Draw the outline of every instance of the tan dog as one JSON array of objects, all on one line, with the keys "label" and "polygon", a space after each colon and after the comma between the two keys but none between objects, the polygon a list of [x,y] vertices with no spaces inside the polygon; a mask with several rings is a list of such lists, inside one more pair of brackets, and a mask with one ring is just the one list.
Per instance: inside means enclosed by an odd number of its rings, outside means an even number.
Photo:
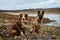
[{"label": "tan dog", "polygon": [[34,32],[38,33],[40,28],[40,24],[42,23],[43,15],[44,15],[44,11],[40,11],[42,12],[38,11],[37,16],[35,19],[34,24],[33,22],[34,27],[33,28]]},{"label": "tan dog", "polygon": [[19,16],[18,20],[12,27],[9,33],[9,36],[14,36],[12,37],[16,36],[19,36],[22,31],[24,35],[25,33],[25,28],[27,24],[28,18],[28,14],[24,12],[25,13],[21,13]]}]

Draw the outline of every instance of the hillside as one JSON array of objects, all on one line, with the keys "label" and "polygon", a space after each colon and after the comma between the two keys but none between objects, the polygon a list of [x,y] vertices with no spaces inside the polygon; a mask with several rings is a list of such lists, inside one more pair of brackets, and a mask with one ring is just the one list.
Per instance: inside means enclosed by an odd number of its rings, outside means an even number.
[{"label": "hillside", "polygon": [[25,11],[29,13],[36,13],[39,9],[40,11],[43,10],[46,12],[44,13],[60,13],[60,8],[49,8],[47,9],[37,8],[35,9],[30,9],[18,10],[0,10],[0,14],[1,13],[5,12],[3,13],[9,12],[18,13],[22,11]]}]

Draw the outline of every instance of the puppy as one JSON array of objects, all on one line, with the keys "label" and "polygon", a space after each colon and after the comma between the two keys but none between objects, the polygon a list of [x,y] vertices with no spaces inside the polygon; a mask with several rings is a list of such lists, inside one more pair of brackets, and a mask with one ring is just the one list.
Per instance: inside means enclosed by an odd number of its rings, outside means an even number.
[{"label": "puppy", "polygon": [[40,11],[42,12],[38,11],[37,16],[35,19],[34,23],[33,24],[33,28],[34,32],[38,33],[40,28],[40,24],[42,23],[43,15],[44,15],[44,11]]},{"label": "puppy", "polygon": [[27,25],[28,18],[28,14],[24,12],[25,13],[21,13],[19,16],[18,20],[12,27],[9,33],[9,36],[15,37],[13,36],[19,36],[22,31],[24,35],[25,33],[25,28],[26,26],[24,25]]}]

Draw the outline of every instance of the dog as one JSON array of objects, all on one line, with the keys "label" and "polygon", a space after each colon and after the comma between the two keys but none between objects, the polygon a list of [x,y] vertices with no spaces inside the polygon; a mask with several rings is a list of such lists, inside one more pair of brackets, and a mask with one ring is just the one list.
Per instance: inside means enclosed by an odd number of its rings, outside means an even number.
[{"label": "dog", "polygon": [[12,27],[10,31],[9,32],[9,36],[14,37],[15,36],[19,36],[21,33],[22,31],[24,35],[25,33],[25,28],[27,24],[28,18],[28,14],[25,12],[22,13],[21,12],[18,18],[18,21],[13,24],[15,25],[12,25]]},{"label": "dog", "polygon": [[33,24],[33,28],[34,32],[39,33],[39,30],[41,26],[39,25],[41,25],[44,14],[44,11],[38,11],[37,16],[35,19],[34,23]]}]

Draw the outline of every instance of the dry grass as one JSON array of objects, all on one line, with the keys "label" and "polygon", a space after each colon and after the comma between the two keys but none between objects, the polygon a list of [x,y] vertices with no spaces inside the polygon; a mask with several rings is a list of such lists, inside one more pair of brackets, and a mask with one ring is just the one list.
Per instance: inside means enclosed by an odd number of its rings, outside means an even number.
[{"label": "dry grass", "polygon": [[[48,39],[49,40],[49,39],[59,39],[60,38],[60,28],[55,26],[47,26],[46,24],[45,26],[41,26],[39,33],[35,33],[35,34],[33,34],[27,31],[28,34],[26,36],[22,36],[20,35],[20,36],[18,36],[16,40],[19,39],[20,40],[20,39],[23,40],[23,39],[26,40],[29,39],[29,40],[33,40],[36,39],[37,40],[37,39],[41,39],[41,40]],[[1,31],[6,31],[7,32],[7,30],[9,30],[10,25],[6,24],[6,27],[5,28],[0,29]],[[3,39],[2,40],[6,40],[6,38],[9,38],[7,36],[2,36]],[[4,24],[0,23],[0,28]],[[34,26],[30,24],[30,26]],[[2,33],[3,35],[6,35]],[[28,36],[27,38],[26,36]],[[0,40],[1,40],[1,39]]]},{"label": "dry grass", "polygon": [[[15,40],[27,40],[28,39],[28,40],[50,40],[53,39],[53,40],[57,40],[57,39],[60,40],[60,28],[55,26],[47,26],[47,25],[43,26],[43,25],[41,26],[39,33],[35,33],[35,34],[31,33],[29,31],[27,31],[27,35],[23,36],[20,35]],[[2,19],[2,20],[0,20],[0,27],[1,29],[0,29],[0,40],[8,40],[8,39],[14,40],[13,38],[9,38],[9,36],[6,35],[7,34],[11,26],[11,24],[13,24],[16,21],[16,19],[18,16],[15,16],[15,17],[12,16],[10,15],[10,16],[6,16],[6,15],[3,16],[2,14],[0,15],[1,16],[0,19]],[[29,26],[28,30],[31,30],[29,28],[33,26],[32,21],[35,17],[31,17],[29,18],[29,21],[30,22],[28,26]],[[43,19],[44,23],[54,22],[55,20],[50,20],[51,19],[45,18]],[[6,27],[1,28],[4,24]],[[7,22],[6,20],[8,20]],[[4,19],[5,16],[5,19]],[[2,16],[1,15],[2,15]],[[12,17],[13,17],[13,18]],[[16,17],[16,18],[15,17]],[[6,33],[7,32],[7,33]]]}]

